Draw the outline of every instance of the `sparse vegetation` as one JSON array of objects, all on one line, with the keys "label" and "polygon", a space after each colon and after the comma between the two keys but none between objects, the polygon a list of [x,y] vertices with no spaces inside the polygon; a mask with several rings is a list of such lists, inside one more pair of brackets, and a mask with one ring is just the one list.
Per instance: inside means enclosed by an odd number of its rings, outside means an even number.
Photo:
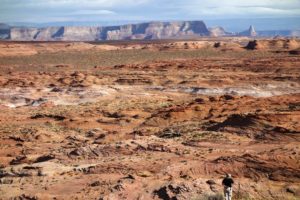
[{"label": "sparse vegetation", "polygon": [[223,194],[217,193],[219,194],[209,194],[203,195],[199,197],[194,198],[193,200],[224,200],[224,198]]},{"label": "sparse vegetation", "polygon": [[[188,50],[166,51],[137,50],[93,51],[94,50],[67,52],[45,53],[29,56],[23,56],[0,58],[0,65],[14,65],[14,71],[53,71],[62,70],[59,68],[53,68],[53,65],[67,64],[74,67],[65,69],[68,70],[73,70],[74,68],[78,70],[91,70],[95,66],[111,66],[123,64],[139,63],[149,61],[156,61],[167,60],[182,59],[205,58],[240,58],[259,58],[277,56],[279,55],[268,52],[246,51],[237,51],[239,52],[232,51],[224,52],[207,49],[201,49],[197,50]],[[99,70],[103,70],[100,67]]]},{"label": "sparse vegetation", "polygon": [[[223,194],[219,193],[215,194],[210,194],[202,195],[198,197],[191,199],[194,200],[223,200],[225,199]],[[240,196],[236,196],[236,195],[231,198],[234,200],[262,200],[264,199],[252,198],[248,195],[250,194],[241,194]]]}]

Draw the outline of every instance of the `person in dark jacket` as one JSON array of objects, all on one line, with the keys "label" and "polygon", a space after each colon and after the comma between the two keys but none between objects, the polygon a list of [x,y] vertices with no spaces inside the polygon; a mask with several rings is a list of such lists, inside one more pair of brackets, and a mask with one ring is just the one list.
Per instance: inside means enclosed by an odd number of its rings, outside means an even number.
[{"label": "person in dark jacket", "polygon": [[232,180],[231,174],[226,174],[226,177],[223,179],[222,184],[224,187],[224,192],[225,200],[231,200],[232,198],[232,187],[234,183],[233,178]]}]

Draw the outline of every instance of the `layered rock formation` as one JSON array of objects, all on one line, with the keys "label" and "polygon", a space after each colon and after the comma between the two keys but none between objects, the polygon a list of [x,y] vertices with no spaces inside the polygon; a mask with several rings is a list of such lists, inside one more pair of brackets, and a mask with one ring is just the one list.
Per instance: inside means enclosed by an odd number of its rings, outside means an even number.
[{"label": "layered rock formation", "polygon": [[49,41],[57,40],[72,41],[82,41],[105,40],[117,40],[140,39],[159,39],[182,38],[187,38],[205,36],[209,36],[210,33],[203,21],[186,21],[182,22],[155,22],[136,24],[132,24],[119,26],[99,27],[58,27],[36,28],[12,28],[9,39],[14,40],[26,40]]}]

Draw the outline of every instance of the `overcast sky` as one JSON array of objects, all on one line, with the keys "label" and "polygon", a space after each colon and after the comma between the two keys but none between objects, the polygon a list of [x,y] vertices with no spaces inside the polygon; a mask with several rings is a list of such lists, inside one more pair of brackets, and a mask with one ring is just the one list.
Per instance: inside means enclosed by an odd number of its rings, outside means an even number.
[{"label": "overcast sky", "polygon": [[92,21],[134,20],[138,21],[162,20],[180,20],[203,19],[243,18],[277,18],[300,17],[300,0],[0,0],[0,22],[32,22],[36,23],[51,22],[76,21]]}]

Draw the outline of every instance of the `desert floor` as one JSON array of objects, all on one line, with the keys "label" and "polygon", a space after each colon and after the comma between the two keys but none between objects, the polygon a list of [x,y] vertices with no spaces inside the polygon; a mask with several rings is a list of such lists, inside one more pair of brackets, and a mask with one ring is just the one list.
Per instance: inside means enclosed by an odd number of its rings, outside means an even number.
[{"label": "desert floor", "polygon": [[231,173],[234,179],[234,199],[300,199],[300,42],[296,40],[279,39],[259,40],[247,46],[249,38],[224,38],[217,41],[211,39],[196,41],[125,42],[102,43],[60,42],[0,42],[0,199],[103,199],[107,200],[122,199],[147,199],[180,200],[221,199],[222,189],[221,182],[225,173]]}]

